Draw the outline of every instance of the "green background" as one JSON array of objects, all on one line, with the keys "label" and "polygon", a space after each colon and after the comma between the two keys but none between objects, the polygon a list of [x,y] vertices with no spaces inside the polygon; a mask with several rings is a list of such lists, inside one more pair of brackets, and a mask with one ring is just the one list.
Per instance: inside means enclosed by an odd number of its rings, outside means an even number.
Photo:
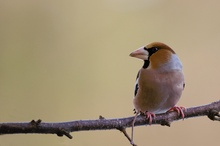
[{"label": "green background", "polygon": [[[219,13],[220,1],[214,0],[209,1],[203,0],[198,1],[152,0],[62,0],[0,0],[0,118],[0,122],[21,122],[41,119],[45,122],[54,122],[89,119],[96,119],[101,115],[107,118],[114,118],[132,116],[132,101],[135,78],[138,70],[142,65],[142,61],[129,57],[130,52],[153,41],[161,41],[172,47],[177,53],[183,63],[186,83],[186,88],[178,105],[189,107],[209,103],[220,99],[219,81],[220,67],[219,63],[220,53],[220,17]],[[214,145],[219,144],[219,122],[211,122],[206,116],[172,123],[171,127],[153,126],[143,126],[135,128],[135,141],[139,146],[148,145],[154,146],[161,145],[176,145],[180,146],[191,145]],[[38,135],[34,134],[22,135],[6,135],[0,136],[0,146],[22,146],[26,145],[39,146],[78,146],[95,145],[101,146],[106,145],[129,146],[127,139],[118,130],[108,131],[89,131],[70,133],[75,137],[71,140],[65,137],[60,138],[55,135]]]}]

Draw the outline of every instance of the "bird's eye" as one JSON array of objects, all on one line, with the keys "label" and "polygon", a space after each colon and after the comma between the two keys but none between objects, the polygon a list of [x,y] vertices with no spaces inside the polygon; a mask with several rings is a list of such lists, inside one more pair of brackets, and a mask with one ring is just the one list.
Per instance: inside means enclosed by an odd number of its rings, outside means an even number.
[{"label": "bird's eye", "polygon": [[150,55],[151,57],[151,55],[159,50],[159,48],[155,47],[151,47],[153,48],[149,48],[148,51]]},{"label": "bird's eye", "polygon": [[154,53],[159,50],[158,49],[157,47],[153,47],[151,48],[153,53]]}]

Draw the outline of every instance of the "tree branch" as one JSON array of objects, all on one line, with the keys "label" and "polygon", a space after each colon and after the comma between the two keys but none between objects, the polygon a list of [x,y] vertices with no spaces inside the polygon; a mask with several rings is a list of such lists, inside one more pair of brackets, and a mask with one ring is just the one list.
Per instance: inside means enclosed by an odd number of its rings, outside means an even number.
[{"label": "tree branch", "polygon": [[[126,132],[126,128],[131,127],[132,123],[134,117],[130,117],[113,119],[106,119],[101,116],[96,120],[80,120],[67,122],[51,123],[42,122],[41,120],[19,123],[0,123],[0,135],[7,134],[25,134],[29,133],[48,134],[57,134],[58,136],[62,136],[64,135],[71,139],[72,139],[70,132],[84,131],[93,130],[103,130],[116,129],[121,131],[127,137],[130,142],[130,138]],[[185,119],[190,118],[202,116],[208,116],[208,118],[214,121],[220,121],[220,100],[215,102],[205,105],[195,107],[187,108],[185,112],[184,111]],[[158,114],[157,114],[152,123],[153,124],[159,124],[169,126],[172,121],[176,121],[182,119],[176,112],[168,112],[170,113]],[[135,126],[140,126],[148,124],[148,121],[142,116],[138,116],[135,123]]]}]

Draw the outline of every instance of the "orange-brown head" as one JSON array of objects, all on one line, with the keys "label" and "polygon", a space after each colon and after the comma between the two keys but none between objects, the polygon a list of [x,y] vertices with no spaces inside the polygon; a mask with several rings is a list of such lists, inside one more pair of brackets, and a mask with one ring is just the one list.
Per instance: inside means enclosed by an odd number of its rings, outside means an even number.
[{"label": "orange-brown head", "polygon": [[179,59],[176,54],[170,47],[163,43],[159,42],[154,42],[147,45],[136,50],[130,54],[131,57],[135,57],[144,60],[144,64],[143,68],[160,69],[166,69],[164,70],[171,69],[182,69],[182,65]]}]

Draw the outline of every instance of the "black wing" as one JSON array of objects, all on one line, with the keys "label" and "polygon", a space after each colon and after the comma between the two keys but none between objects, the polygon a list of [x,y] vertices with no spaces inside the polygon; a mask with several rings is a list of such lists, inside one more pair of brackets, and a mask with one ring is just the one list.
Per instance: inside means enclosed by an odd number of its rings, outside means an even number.
[{"label": "black wing", "polygon": [[134,95],[135,97],[137,93],[139,88],[138,82],[140,71],[139,71],[137,75],[136,79],[135,88]]}]

